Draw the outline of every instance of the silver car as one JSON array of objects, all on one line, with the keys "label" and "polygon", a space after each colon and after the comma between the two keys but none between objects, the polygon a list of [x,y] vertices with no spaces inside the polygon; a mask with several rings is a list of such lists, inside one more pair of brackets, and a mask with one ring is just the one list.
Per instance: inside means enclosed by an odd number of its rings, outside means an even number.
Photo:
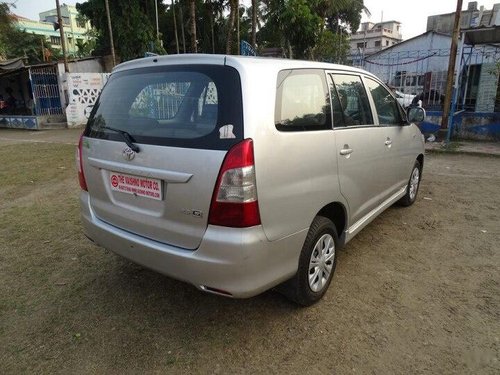
[{"label": "silver car", "polygon": [[332,280],[339,249],[384,210],[397,202],[407,206],[415,203],[424,161],[423,136],[411,120],[422,120],[425,114],[421,108],[413,108],[406,114],[386,86],[370,73],[349,67],[315,62],[214,55],[178,55],[145,58],[121,64],[115,68],[91,114],[77,150],[79,172],[81,209],[85,234],[96,243],[132,261],[176,279],[187,282],[204,291],[236,298],[250,297],[276,286],[291,299],[302,305],[311,305],[323,296]]}]

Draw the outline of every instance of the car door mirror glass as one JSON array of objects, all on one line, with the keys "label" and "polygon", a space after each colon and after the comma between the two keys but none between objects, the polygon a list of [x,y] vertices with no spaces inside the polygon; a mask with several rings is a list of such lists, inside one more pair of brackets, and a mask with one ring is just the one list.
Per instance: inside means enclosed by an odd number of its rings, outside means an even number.
[{"label": "car door mirror glass", "polygon": [[426,114],[424,109],[421,107],[409,107],[407,111],[407,117],[409,122],[411,123],[415,122],[420,123],[418,122],[423,122],[425,119]]}]

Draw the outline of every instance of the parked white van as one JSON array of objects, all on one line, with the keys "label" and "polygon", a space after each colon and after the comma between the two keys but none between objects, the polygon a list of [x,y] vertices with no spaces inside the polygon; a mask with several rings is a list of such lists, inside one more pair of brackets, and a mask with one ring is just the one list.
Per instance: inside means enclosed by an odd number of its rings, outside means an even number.
[{"label": "parked white van", "polygon": [[250,297],[276,286],[297,303],[308,306],[323,297],[332,279],[339,249],[384,210],[397,202],[407,206],[415,203],[424,161],[423,137],[413,120],[423,120],[424,109],[414,107],[407,115],[384,84],[369,72],[340,65],[304,61],[197,54],[145,58],[121,64],[115,68],[91,114],[77,150],[83,224],[86,235],[96,243],[128,259],[176,279],[185,281],[204,291],[236,298]]}]

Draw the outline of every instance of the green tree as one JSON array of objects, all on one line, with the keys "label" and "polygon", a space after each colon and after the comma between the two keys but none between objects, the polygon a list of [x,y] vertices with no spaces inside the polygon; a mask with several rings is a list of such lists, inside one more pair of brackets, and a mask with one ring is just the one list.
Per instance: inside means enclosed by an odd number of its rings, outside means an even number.
[{"label": "green tree", "polygon": [[7,54],[7,46],[9,35],[12,32],[13,28],[12,24],[13,22],[8,4],[2,2],[0,5],[0,60],[6,58]]},{"label": "green tree", "polygon": [[10,10],[9,4],[2,2],[0,5],[0,59],[6,59],[20,57],[24,57],[28,64],[36,64],[44,61],[43,50],[49,50],[52,57],[56,56],[56,51],[52,50],[45,37],[26,32],[17,28],[15,24],[17,22]]},{"label": "green tree", "polygon": [[[257,36],[261,47],[281,47],[289,57],[324,59],[331,61],[343,61],[347,53],[347,35],[350,30],[355,30],[359,27],[362,11],[368,12],[362,0],[263,0],[264,8],[264,25],[260,30]],[[335,43],[334,48],[328,43]]]},{"label": "green tree", "polygon": [[[114,42],[116,52],[122,61],[144,56],[144,52],[151,51],[161,53],[165,52],[156,38],[155,19],[155,1],[123,0],[115,0],[109,2],[113,32]],[[76,4],[77,10],[84,16],[90,20],[92,26],[96,29],[97,37],[94,55],[104,55],[110,53],[110,46],[105,7],[104,2],[100,0],[89,0],[86,2]],[[158,2],[158,10],[160,14],[165,12],[165,6],[162,2]]]},{"label": "green tree", "polygon": [[346,63],[346,58],[350,49],[348,36],[343,33],[338,34],[334,33],[330,30],[327,29],[322,31],[318,38],[314,47],[311,52],[311,57],[313,60],[339,63]]}]

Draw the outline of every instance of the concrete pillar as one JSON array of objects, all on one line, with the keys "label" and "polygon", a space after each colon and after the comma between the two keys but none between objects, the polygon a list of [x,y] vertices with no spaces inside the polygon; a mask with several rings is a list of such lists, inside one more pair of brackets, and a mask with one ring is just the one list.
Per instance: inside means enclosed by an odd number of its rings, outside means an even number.
[{"label": "concrete pillar", "polygon": [[495,63],[483,63],[481,67],[481,72],[479,82],[478,92],[475,111],[478,112],[494,112],[495,102],[497,90],[497,86],[499,77],[495,73]]}]

